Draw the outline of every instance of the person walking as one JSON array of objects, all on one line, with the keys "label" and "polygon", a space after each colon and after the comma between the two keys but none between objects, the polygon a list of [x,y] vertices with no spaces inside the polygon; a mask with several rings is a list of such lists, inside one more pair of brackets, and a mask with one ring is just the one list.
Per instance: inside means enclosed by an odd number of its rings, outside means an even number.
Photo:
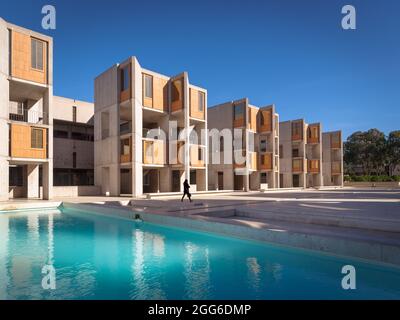
[{"label": "person walking", "polygon": [[182,203],[185,196],[186,194],[189,199],[191,203],[192,202],[191,197],[191,195],[189,191],[190,186],[187,179],[186,178],[183,184],[183,187],[184,191],[183,195],[181,199],[181,201]]}]

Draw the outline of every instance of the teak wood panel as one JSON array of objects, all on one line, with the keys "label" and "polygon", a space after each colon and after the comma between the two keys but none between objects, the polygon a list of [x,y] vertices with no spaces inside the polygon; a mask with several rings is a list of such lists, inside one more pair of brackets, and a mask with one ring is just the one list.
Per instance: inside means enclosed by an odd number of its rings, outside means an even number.
[{"label": "teak wood panel", "polygon": [[[129,141],[129,153],[127,154],[120,154],[120,162],[123,163],[128,163],[132,161],[132,140],[130,136],[129,138],[127,138]],[[124,140],[121,140],[121,149],[122,147],[122,141]]]},{"label": "teak wood panel", "polygon": [[273,122],[272,115],[272,109],[261,109],[260,112],[260,127],[259,132],[271,132],[272,130],[272,120]]},{"label": "teak wood panel", "polygon": [[146,164],[155,164],[160,165],[164,164],[164,145],[162,141],[154,140],[156,141],[145,141],[147,140],[143,141],[143,163]]},{"label": "teak wood panel", "polygon": [[319,160],[308,160],[308,172],[313,173],[319,173],[320,171],[320,165]]},{"label": "teak wood panel", "polygon": [[[47,129],[43,128],[26,125],[14,124],[14,122],[11,126],[10,156],[18,158],[24,158],[47,159]],[[32,128],[38,129],[43,131],[43,148],[31,148],[31,136]]]},{"label": "teak wood panel", "polygon": [[295,172],[303,172],[303,159],[293,159],[292,162],[292,171]]},{"label": "teak wood panel", "polygon": [[331,133],[331,148],[338,149],[342,148],[341,147],[341,133],[339,132],[335,133]]},{"label": "teak wood panel", "polygon": [[320,138],[320,126],[318,125],[309,125],[308,128],[308,135],[307,142],[310,143],[319,143],[320,141],[319,136]]},{"label": "teak wood panel", "polygon": [[178,111],[183,109],[184,103],[184,79],[182,78],[178,78],[180,79],[175,79],[171,84],[171,111],[173,112]]},{"label": "teak wood panel", "polygon": [[153,104],[152,108],[162,111],[166,112],[167,111],[168,101],[168,81],[165,79],[153,76]]},{"label": "teak wood panel", "polygon": [[260,165],[260,170],[272,170],[273,165],[272,163],[273,157],[272,153],[266,153],[264,154],[260,154],[260,162],[259,167]]},{"label": "teak wood panel", "polygon": [[205,163],[203,159],[199,160],[198,158],[200,150],[200,147],[196,145],[194,145],[190,147],[190,165],[196,167],[204,167],[205,165]]},{"label": "teak wood panel", "polygon": [[291,122],[291,133],[292,141],[296,141],[303,140],[303,132],[304,128],[303,123],[302,121]]},{"label": "teak wood panel", "polygon": [[[204,113],[205,107],[205,97],[204,93],[198,90],[192,88],[191,87],[189,91],[190,99],[190,116],[194,118],[204,120],[205,118],[205,111]],[[203,111],[199,111],[199,94],[203,94],[203,100],[204,104],[203,107]]]},{"label": "teak wood panel", "polygon": [[250,158],[250,169],[253,170],[257,170],[258,165],[257,160],[258,160],[257,158],[257,154],[256,152],[252,152],[249,154]]},{"label": "teak wood panel", "polygon": [[248,110],[248,129],[249,129],[255,132],[257,131],[257,116],[258,110],[255,108],[249,107]]},{"label": "teak wood panel", "polygon": [[13,30],[11,35],[12,43],[11,70],[12,76],[17,78],[42,84],[47,84],[48,81],[47,76],[47,71],[48,67],[47,64],[48,60],[47,56],[48,48],[48,43],[43,40],[38,38],[34,38],[43,42],[43,70],[40,70],[32,68],[31,59],[31,41],[32,37],[29,35],[15,31]]}]

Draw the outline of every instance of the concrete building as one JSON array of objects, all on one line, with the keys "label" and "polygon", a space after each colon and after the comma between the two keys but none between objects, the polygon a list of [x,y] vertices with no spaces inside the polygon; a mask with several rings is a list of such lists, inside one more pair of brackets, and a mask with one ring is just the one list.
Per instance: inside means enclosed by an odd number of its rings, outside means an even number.
[{"label": "concrete building", "polygon": [[279,153],[280,159],[280,187],[284,188],[303,187],[301,188],[316,187],[320,187],[323,185],[321,164],[322,154],[322,146],[321,123],[308,124],[302,119],[281,122],[279,125],[280,139]]},{"label": "concrete building", "polygon": [[52,108],[53,88],[53,45],[52,38],[11,24],[0,18],[0,133],[2,137],[0,147],[0,199],[5,200],[15,197],[41,198],[48,199],[52,198],[53,172],[53,138],[52,134],[53,120]]},{"label": "concrete building", "polygon": [[94,185],[94,104],[87,102],[55,96],[53,98],[53,115],[54,165],[54,186],[83,186]]},{"label": "concrete building", "polygon": [[343,186],[343,148],[342,135],[341,131],[334,131],[330,132],[324,132],[322,135],[322,162],[323,182],[324,186]]},{"label": "concrete building", "polygon": [[202,129],[207,129],[207,90],[190,84],[187,72],[170,77],[142,68],[135,56],[111,67],[95,79],[95,105],[94,128],[95,152],[94,156],[95,166],[95,184],[101,187],[102,193],[117,196],[123,194],[138,196],[147,193],[181,191],[184,179],[188,179],[193,191],[207,190],[207,140]]},{"label": "concrete building", "polygon": [[[209,188],[220,190],[241,190],[245,191],[272,188],[277,188],[279,184],[279,116],[275,111],[275,106],[271,105],[260,108],[250,104],[248,98],[244,98],[214,106],[208,110],[209,114],[208,126],[210,130],[215,129],[219,131],[217,138],[214,137],[214,143],[209,142]],[[214,155],[218,157],[217,161],[213,160]]]}]

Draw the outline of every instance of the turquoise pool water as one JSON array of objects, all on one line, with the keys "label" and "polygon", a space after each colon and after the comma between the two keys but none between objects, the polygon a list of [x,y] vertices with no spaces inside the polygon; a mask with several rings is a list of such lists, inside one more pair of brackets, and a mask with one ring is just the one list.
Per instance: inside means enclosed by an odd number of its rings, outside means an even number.
[{"label": "turquoise pool water", "polygon": [[[62,212],[52,211],[17,213],[0,213],[0,299],[362,299],[400,299],[400,270],[323,255],[219,236],[150,224],[109,218],[67,210]],[[357,290],[343,290],[341,286],[341,267],[346,264],[355,265]],[[56,271],[56,290],[44,290],[42,286],[42,269],[43,265],[53,265]]]}]

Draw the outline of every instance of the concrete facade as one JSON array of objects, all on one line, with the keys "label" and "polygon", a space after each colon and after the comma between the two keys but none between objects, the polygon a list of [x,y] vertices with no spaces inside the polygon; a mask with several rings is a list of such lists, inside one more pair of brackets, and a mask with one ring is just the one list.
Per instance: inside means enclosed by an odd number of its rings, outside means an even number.
[{"label": "concrete facade", "polygon": [[53,96],[53,109],[54,121],[53,125],[54,145],[54,186],[75,186],[94,185],[94,104],[92,103],[57,96]]},{"label": "concrete facade", "polygon": [[[209,151],[209,188],[216,190],[241,190],[245,191],[275,188],[279,187],[279,116],[276,112],[274,105],[259,107],[249,104],[248,98],[228,102],[210,108],[208,125],[210,132]],[[241,157],[245,161],[240,163]],[[216,132],[210,131],[215,128]]]},{"label": "concrete facade", "polygon": [[341,131],[333,131],[331,132],[324,132],[322,135],[322,162],[323,182],[324,186],[336,186],[343,187],[343,147],[342,136]]},{"label": "concrete facade", "polygon": [[323,186],[322,157],[322,127],[320,123],[307,124],[303,119],[288,121],[280,123],[280,175],[281,179],[280,188],[291,188],[295,187],[308,188],[312,187],[317,188]]},{"label": "concrete facade", "polygon": [[[0,18],[0,132],[2,139],[0,146],[0,180],[7,183],[1,183],[0,192],[0,199],[4,200],[17,196],[48,199],[52,199],[53,171],[53,138],[52,134],[53,118],[52,110],[53,92],[53,45],[52,38],[8,23]],[[31,50],[35,50],[34,55]]]},{"label": "concrete facade", "polygon": [[[95,171],[95,185],[100,186],[103,194],[115,196],[125,194],[140,196],[146,193],[181,191],[184,179],[188,179],[192,191],[207,190],[207,141],[202,130],[207,128],[207,90],[191,85],[186,71],[171,78],[143,68],[134,56],[121,63],[114,65],[95,79],[94,151]],[[197,133],[198,140],[193,132]]]}]

